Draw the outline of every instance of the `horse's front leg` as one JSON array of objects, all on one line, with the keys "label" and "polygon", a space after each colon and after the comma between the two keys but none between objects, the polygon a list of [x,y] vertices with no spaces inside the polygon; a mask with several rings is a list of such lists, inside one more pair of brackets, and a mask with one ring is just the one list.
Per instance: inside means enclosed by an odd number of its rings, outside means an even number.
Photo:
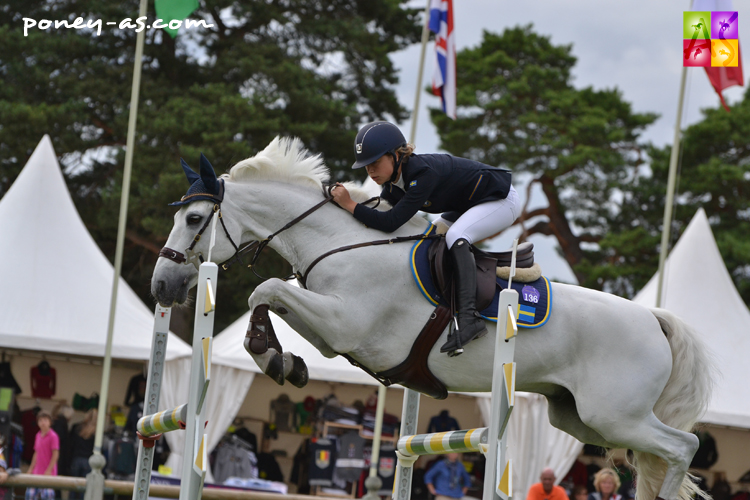
[{"label": "horse's front leg", "polygon": [[[279,315],[296,331],[327,357],[335,357],[337,352],[347,352],[349,348],[348,343],[344,342],[341,334],[346,315],[342,301],[336,296],[322,295],[293,286],[277,279],[271,279],[258,286],[248,301],[249,309],[254,312],[260,305],[268,305],[272,311]],[[264,352],[254,351],[246,338],[245,347],[263,371],[281,385],[285,379],[298,386],[304,385],[307,381],[307,371],[303,361],[298,357],[288,352],[279,352],[270,343],[268,350]]]}]

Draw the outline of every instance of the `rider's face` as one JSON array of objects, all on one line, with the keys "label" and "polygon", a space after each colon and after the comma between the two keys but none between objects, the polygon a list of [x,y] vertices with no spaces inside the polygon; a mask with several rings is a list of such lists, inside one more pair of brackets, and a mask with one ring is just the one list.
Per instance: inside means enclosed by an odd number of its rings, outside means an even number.
[{"label": "rider's face", "polygon": [[373,163],[365,167],[369,176],[376,184],[381,185],[390,180],[393,173],[394,166],[394,162],[393,158],[390,154],[386,154]]}]

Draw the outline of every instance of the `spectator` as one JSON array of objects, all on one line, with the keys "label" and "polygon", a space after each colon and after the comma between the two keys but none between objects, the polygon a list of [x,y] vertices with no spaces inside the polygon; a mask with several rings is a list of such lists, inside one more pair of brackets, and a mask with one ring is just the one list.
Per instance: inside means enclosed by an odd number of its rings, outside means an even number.
[{"label": "spectator", "polygon": [[69,475],[70,450],[69,445],[69,420],[74,416],[74,411],[72,407],[63,402],[58,404],[52,412],[53,421],[52,426],[52,430],[58,435],[59,443],[58,475],[65,476]]},{"label": "spectator", "polygon": [[436,500],[450,500],[463,497],[471,484],[471,479],[463,465],[458,459],[459,453],[448,453],[445,458],[433,466],[424,476],[424,481],[430,493],[436,496]]},{"label": "spectator", "polygon": [[[57,475],[57,464],[59,457],[59,437],[51,428],[53,420],[50,414],[45,411],[40,411],[37,415],[37,423],[40,429],[35,438],[34,452],[29,469],[29,473],[39,475]],[[26,493],[26,500],[51,500],[55,498],[55,493],[53,489],[37,488],[27,488]]]},{"label": "spectator", "polygon": [[[4,447],[0,446],[0,485],[6,482],[9,476],[7,472],[7,468],[8,468],[4,453]],[[6,497],[11,498],[10,495],[6,495],[8,489],[0,487],[0,500],[4,500]]]},{"label": "spectator", "polygon": [[[91,470],[88,459],[93,454],[94,440],[94,436],[96,428],[97,413],[97,409],[91,409],[86,414],[82,422],[73,426],[70,435],[71,457],[71,463],[70,467],[71,475],[77,477],[85,477]],[[84,498],[82,493],[71,492],[71,499]]]},{"label": "spectator", "polygon": [[620,500],[623,498],[617,492],[620,486],[620,480],[616,472],[610,468],[603,468],[594,475],[594,485],[596,492],[590,494],[587,500]]},{"label": "spectator", "polygon": [[568,495],[562,487],[555,485],[556,479],[554,471],[550,468],[545,468],[540,475],[540,483],[533,484],[530,488],[527,496],[527,500],[564,500],[568,499]]},{"label": "spectator", "polygon": [[571,500],[587,500],[588,496],[588,491],[585,485],[579,485],[574,487],[571,497]]}]

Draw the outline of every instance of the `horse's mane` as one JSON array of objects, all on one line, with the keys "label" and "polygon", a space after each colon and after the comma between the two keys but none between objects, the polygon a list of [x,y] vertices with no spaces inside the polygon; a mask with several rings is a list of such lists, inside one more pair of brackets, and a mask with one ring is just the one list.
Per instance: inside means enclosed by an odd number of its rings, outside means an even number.
[{"label": "horse's mane", "polygon": [[276,136],[265,149],[254,156],[241,161],[234,165],[229,172],[229,179],[238,182],[244,182],[258,180],[272,180],[312,186],[322,190],[322,183],[329,180],[330,176],[329,170],[325,165],[321,155],[311,155],[299,138],[282,137]]},{"label": "horse's mane", "polygon": [[[322,189],[322,185],[330,179],[330,172],[320,155],[311,155],[299,138],[276,136],[265,149],[254,156],[241,161],[231,167],[228,176],[229,180],[236,182],[250,182],[260,180],[288,182]],[[351,181],[344,184],[355,202],[361,203],[372,197],[368,192]],[[391,207],[385,200],[381,200],[377,210],[389,210]],[[424,219],[416,214],[408,223],[420,225]]]}]

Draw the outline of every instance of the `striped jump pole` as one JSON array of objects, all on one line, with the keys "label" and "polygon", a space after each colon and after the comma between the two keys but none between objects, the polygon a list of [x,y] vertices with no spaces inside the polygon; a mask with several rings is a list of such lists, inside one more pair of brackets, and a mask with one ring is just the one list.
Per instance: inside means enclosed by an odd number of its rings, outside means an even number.
[{"label": "striped jump pole", "polygon": [[403,455],[409,457],[438,454],[473,452],[482,452],[487,450],[489,428],[478,428],[476,429],[462,430],[400,437],[396,449]]},{"label": "striped jump pole", "polygon": [[187,403],[177,407],[152,414],[144,416],[137,421],[137,429],[140,434],[145,437],[152,437],[167,432],[185,428],[187,416]]}]

